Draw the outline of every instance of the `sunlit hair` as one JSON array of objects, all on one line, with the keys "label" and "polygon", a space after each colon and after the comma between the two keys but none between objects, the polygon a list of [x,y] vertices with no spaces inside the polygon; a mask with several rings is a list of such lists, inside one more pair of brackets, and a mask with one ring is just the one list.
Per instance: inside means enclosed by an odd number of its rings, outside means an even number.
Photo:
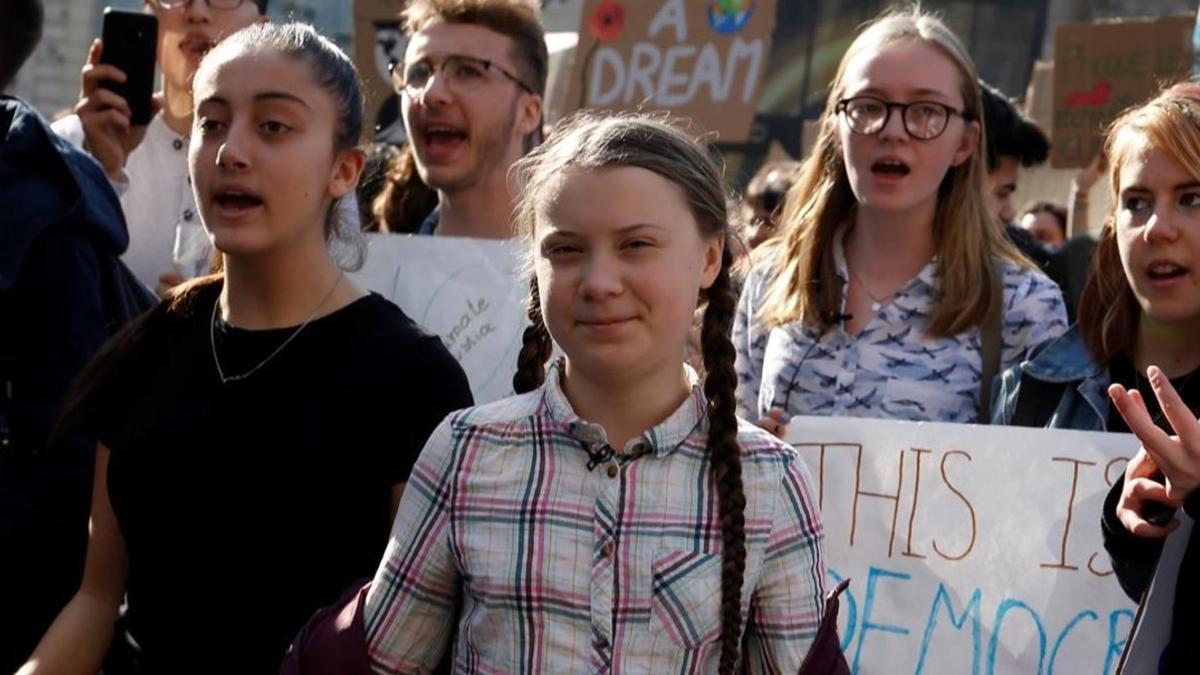
[{"label": "sunlit hair", "polygon": [[[559,123],[546,142],[515,165],[523,188],[516,216],[518,235],[528,240],[527,250],[534,251],[537,224],[557,197],[567,175],[573,171],[593,171],[619,167],[638,167],[652,172],[676,185],[704,237],[729,238],[728,197],[721,170],[701,143],[666,117],[635,113],[580,112]],[[735,411],[736,374],[734,370],[735,351],[729,337],[736,303],[730,280],[731,250],[725,245],[720,269],[711,286],[701,292],[706,303],[701,330],[701,350],[705,369],[704,392],[708,401],[706,451],[710,457],[712,482],[716,488],[722,544],[720,674],[734,674],[742,635],[741,599],[745,565],[744,497]],[[541,313],[540,290],[533,275],[527,312],[531,323],[524,336],[513,387],[518,393],[529,391],[542,384],[545,363],[553,347]]]},{"label": "sunlit hair", "polygon": [[[845,97],[845,76],[850,64],[863,53],[904,40],[920,41],[935,47],[955,64],[959,74],[964,121],[982,124],[980,91],[975,66],[959,39],[938,18],[916,7],[889,10],[864,27],[844,54],[829,88],[827,103],[820,119],[818,139],[785,203],[780,236],[763,245],[776,270],[763,299],[759,318],[770,328],[800,322],[824,332],[830,328],[839,309],[841,289],[832,252],[836,230],[852,220],[856,204],[839,144],[837,102]],[[963,164],[949,169],[939,188],[933,230],[941,288],[925,332],[931,337],[948,337],[982,323],[993,303],[1002,301],[991,281],[998,258],[1029,265],[994,222],[988,199],[984,152],[979,146]]]},{"label": "sunlit hair", "polygon": [[1115,232],[1116,215],[1121,207],[1120,192],[1120,170],[1139,140],[1146,141],[1200,181],[1200,84],[1185,81],[1167,88],[1148,102],[1125,111],[1109,127],[1104,150],[1108,165],[1112,210],[1105,219],[1094,258],[1080,298],[1078,313],[1078,332],[1089,353],[1097,363],[1108,364],[1116,355],[1132,353],[1142,311],[1121,263]]}]

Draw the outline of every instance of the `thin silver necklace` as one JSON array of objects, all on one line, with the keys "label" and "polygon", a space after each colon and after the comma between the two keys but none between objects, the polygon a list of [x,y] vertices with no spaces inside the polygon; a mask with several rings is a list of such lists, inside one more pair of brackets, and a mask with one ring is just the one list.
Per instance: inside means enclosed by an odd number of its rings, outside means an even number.
[{"label": "thin silver necklace", "polygon": [[244,380],[252,375],[268,363],[296,338],[300,333],[317,315],[339,285],[344,275],[344,271],[340,271],[338,278],[308,318],[297,328],[274,350],[265,358],[245,373],[226,376],[219,360],[215,343],[215,326],[217,322],[217,313],[219,305],[220,294],[215,298],[210,323],[210,345],[215,366],[222,384]]},{"label": "thin silver necklace", "polygon": [[884,303],[895,295],[895,291],[881,298],[877,298],[858,275],[854,272],[853,268],[847,265],[847,269],[850,275],[858,284],[871,301],[869,306],[872,313],[877,313],[881,310]]}]

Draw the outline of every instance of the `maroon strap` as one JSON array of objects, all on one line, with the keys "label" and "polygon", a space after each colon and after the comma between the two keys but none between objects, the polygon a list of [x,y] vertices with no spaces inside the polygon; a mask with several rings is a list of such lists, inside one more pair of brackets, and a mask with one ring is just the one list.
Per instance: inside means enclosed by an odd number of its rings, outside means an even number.
[{"label": "maroon strap", "polygon": [[822,620],[815,639],[799,671],[800,675],[850,675],[850,670],[843,654],[837,632],[837,623],[839,607],[839,596],[848,587],[850,580],[845,578],[827,596]]},{"label": "maroon strap", "polygon": [[366,593],[370,586],[369,581],[363,585],[357,584],[350,588],[333,604],[317,611],[299,632],[281,666],[280,675],[371,675],[364,625],[364,607]]}]

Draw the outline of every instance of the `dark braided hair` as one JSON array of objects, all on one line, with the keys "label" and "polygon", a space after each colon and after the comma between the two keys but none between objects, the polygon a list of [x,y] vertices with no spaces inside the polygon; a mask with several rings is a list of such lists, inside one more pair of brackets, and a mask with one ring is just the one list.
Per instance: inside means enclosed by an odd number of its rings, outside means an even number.
[{"label": "dark braided hair", "polygon": [[542,318],[540,306],[540,297],[536,278],[531,277],[530,294],[527,300],[527,314],[531,324],[523,332],[523,344],[518,356],[518,369],[513,379],[514,391],[519,394],[534,390],[543,384],[545,373],[545,364],[552,352],[553,343]]},{"label": "dark braided hair", "polygon": [[[704,237],[719,237],[725,242],[720,269],[712,285],[701,293],[706,305],[701,331],[702,350],[705,369],[704,392],[708,402],[708,452],[718,505],[722,548],[720,674],[733,675],[738,665],[743,624],[741,603],[746,557],[744,519],[745,501],[735,411],[735,350],[729,338],[736,304],[730,277],[732,259],[727,195],[722,173],[703,144],[666,116],[637,113],[604,113],[583,111],[563,120],[545,143],[516,164],[524,188],[516,215],[518,233],[532,239],[537,221],[557,193],[567,169],[596,169],[621,166],[642,168],[658,174],[679,187]],[[553,342],[542,317],[537,279],[532,277],[528,309],[531,325],[526,329],[513,386],[522,393],[541,385]]]},{"label": "dark braided hair", "polygon": [[741,596],[746,560],[744,511],[745,505],[735,409],[736,374],[734,367],[735,351],[729,337],[735,312],[736,301],[730,280],[731,252],[727,246],[723,253],[721,270],[707,292],[707,302],[701,330],[702,355],[706,373],[704,389],[708,402],[708,416],[709,428],[707,446],[717,490],[723,552],[721,585],[722,591],[721,614],[722,624],[720,674],[733,673],[738,660],[740,639],[742,631]]}]

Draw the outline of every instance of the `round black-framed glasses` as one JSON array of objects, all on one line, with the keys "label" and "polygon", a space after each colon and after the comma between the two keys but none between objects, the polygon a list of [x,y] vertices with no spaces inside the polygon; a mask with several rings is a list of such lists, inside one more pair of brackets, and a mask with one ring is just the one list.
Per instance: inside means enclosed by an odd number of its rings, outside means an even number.
[{"label": "round black-framed glasses", "polygon": [[949,125],[949,120],[954,116],[959,116],[966,120],[970,118],[968,114],[949,105],[933,101],[892,102],[871,96],[856,96],[843,99],[837,103],[836,112],[843,114],[851,131],[861,135],[874,135],[880,133],[889,121],[893,109],[899,109],[905,131],[913,138],[919,140],[932,140],[943,134]]}]

